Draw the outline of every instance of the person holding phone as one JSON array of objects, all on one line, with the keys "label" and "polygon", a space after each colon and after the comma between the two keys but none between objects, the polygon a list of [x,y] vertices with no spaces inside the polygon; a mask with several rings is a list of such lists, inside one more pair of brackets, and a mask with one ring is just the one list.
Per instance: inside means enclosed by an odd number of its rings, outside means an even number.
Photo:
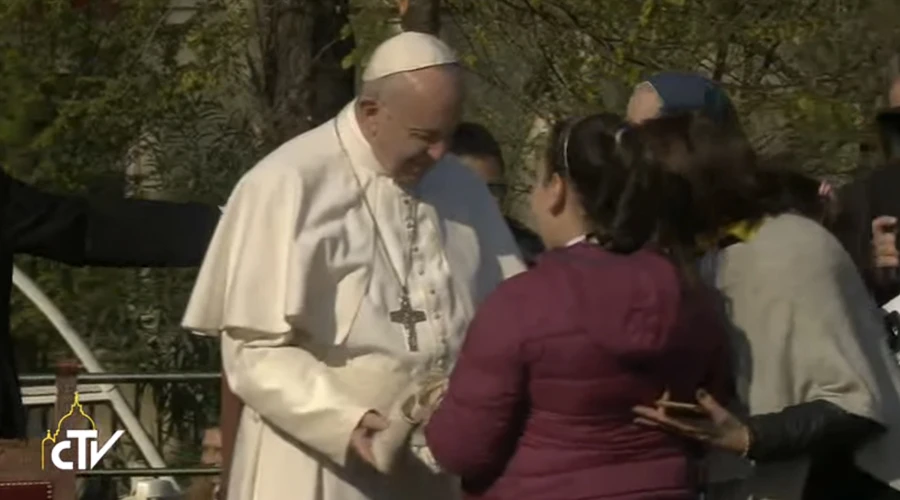
[{"label": "person holding phone", "polygon": [[897,226],[900,210],[900,159],[894,159],[861,176],[840,189],[837,195],[838,213],[832,230],[853,258],[864,278],[868,289],[879,305],[883,305],[900,295],[900,275],[898,271],[900,256],[897,246]]},{"label": "person holding phone", "polygon": [[[875,193],[881,196],[880,205],[896,203],[897,195],[900,190],[900,176],[895,172],[900,171],[900,77],[895,77],[889,93],[889,108],[878,114],[877,121],[886,162],[878,179],[872,179],[873,189],[877,189],[873,183],[885,181],[882,191]],[[900,292],[900,253],[897,246],[897,223],[900,216],[900,207],[894,206],[877,207],[888,210],[872,221],[872,240],[875,269],[879,270],[875,277],[876,283],[883,289],[881,294],[896,297]],[[891,173],[894,179],[882,179]]]},{"label": "person holding phone", "polygon": [[871,293],[880,306],[900,296],[900,254],[897,247],[897,225],[900,213],[900,141],[900,76],[894,80],[889,95],[889,107],[878,113],[876,123],[885,161],[873,170],[865,172],[834,192],[837,213],[834,222],[830,227],[853,258],[861,272]]},{"label": "person holding phone", "polygon": [[636,422],[682,435],[751,460],[753,465],[746,476],[710,485],[708,498],[793,500],[894,499],[900,495],[900,372],[888,351],[882,319],[849,255],[829,232],[798,205],[791,176],[759,159],[744,136],[731,134],[703,115],[694,112],[646,121],[635,130],[647,142],[658,145],[663,162],[689,185],[691,204],[682,212],[707,236],[698,240],[699,251],[717,248],[708,281],[720,291],[727,306],[739,407],[701,390],[689,401],[663,392],[657,404],[635,406]]}]

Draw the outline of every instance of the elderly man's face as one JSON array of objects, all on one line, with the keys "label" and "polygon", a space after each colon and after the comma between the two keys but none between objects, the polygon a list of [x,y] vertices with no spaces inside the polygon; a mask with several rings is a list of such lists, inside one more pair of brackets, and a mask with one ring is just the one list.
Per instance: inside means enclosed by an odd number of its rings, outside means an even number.
[{"label": "elderly man's face", "polygon": [[628,122],[636,125],[659,116],[662,108],[662,101],[656,91],[650,85],[639,85],[632,94],[627,106],[626,119]]},{"label": "elderly man's face", "polygon": [[397,83],[405,87],[400,91],[393,92],[391,98],[385,100],[371,118],[374,132],[374,146],[378,157],[389,174],[402,184],[414,184],[447,152],[449,140],[459,121],[462,111],[463,91],[460,71],[454,67],[437,67],[422,70],[403,75],[408,81]]}]

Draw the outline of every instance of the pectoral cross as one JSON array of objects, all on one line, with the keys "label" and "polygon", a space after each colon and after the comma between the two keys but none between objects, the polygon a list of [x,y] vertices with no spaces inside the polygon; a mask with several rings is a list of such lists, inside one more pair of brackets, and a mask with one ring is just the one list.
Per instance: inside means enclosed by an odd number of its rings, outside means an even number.
[{"label": "pectoral cross", "polygon": [[408,350],[412,352],[419,351],[416,325],[426,320],[425,312],[420,310],[415,310],[412,308],[407,289],[404,286],[400,299],[400,308],[389,313],[391,322],[400,324],[406,329],[406,342]]}]

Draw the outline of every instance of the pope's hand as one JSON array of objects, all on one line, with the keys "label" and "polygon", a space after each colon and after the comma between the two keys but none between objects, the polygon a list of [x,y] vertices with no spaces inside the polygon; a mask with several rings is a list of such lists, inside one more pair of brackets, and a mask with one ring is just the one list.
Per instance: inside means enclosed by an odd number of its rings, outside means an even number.
[{"label": "pope's hand", "polygon": [[377,412],[373,411],[368,411],[362,418],[356,428],[351,435],[350,446],[363,460],[374,467],[375,465],[375,460],[372,448],[372,440],[375,434],[388,428],[389,424],[388,420]]}]

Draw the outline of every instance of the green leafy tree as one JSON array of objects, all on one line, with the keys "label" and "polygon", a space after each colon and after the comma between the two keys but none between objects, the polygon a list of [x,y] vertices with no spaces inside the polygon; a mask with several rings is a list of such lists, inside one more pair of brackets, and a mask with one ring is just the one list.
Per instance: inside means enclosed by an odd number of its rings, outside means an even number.
[{"label": "green leafy tree", "polygon": [[[584,112],[588,109],[622,111],[631,88],[642,78],[660,70],[696,70],[723,82],[731,94],[753,138],[767,151],[788,149],[797,155],[803,168],[820,175],[839,178],[860,165],[860,145],[871,140],[868,123],[885,89],[884,71],[900,39],[888,20],[897,19],[899,5],[887,0],[803,0],[798,2],[711,0],[645,0],[630,2],[583,0],[503,0],[495,2],[447,0],[447,11],[457,45],[484,88],[472,105],[472,114],[489,124],[503,140],[511,158],[528,159],[526,141],[536,118]],[[517,167],[526,174],[529,164],[518,162]]]},{"label": "green leafy tree", "polygon": [[[207,0],[190,5],[169,0],[9,0],[0,9],[0,163],[18,177],[51,191],[195,200],[222,205],[237,179],[273,147],[331,117],[353,96],[353,69],[341,65],[354,46],[353,31],[345,29],[350,11],[346,1]],[[54,299],[110,371],[166,372],[220,370],[216,343],[186,333],[178,326],[193,280],[194,271],[135,269],[77,269],[23,256],[16,261]],[[154,435],[173,464],[197,463],[202,429],[215,425],[218,417],[218,386],[175,385],[154,388],[151,396],[158,410]],[[72,356],[49,325],[22,296],[14,296],[12,320],[22,372],[50,372],[55,359]],[[140,395],[150,388],[138,387],[135,403],[145,400]]]},{"label": "green leafy tree", "polygon": [[[230,4],[211,1],[188,13],[174,11],[169,0],[116,1],[9,0],[0,9],[0,163],[18,177],[50,191],[121,196],[127,191],[145,196],[192,199],[221,203],[235,180],[256,159],[260,142],[245,116],[230,106],[227,97],[236,84],[233,75],[223,72],[222,61],[230,61],[246,45],[245,24]],[[23,256],[16,261],[53,298],[109,370],[158,372],[218,370],[218,354],[214,343],[186,334],[178,325],[194,274],[187,271],[126,269],[77,269]],[[155,438],[166,447],[185,442],[191,449],[199,440],[199,430],[216,422],[216,394],[211,388],[175,385],[154,390],[155,406],[171,410],[160,415]],[[72,356],[48,323],[21,295],[14,298],[12,325],[23,372],[51,372],[54,359]],[[219,46],[215,54],[208,51],[208,42],[215,32]]]}]

